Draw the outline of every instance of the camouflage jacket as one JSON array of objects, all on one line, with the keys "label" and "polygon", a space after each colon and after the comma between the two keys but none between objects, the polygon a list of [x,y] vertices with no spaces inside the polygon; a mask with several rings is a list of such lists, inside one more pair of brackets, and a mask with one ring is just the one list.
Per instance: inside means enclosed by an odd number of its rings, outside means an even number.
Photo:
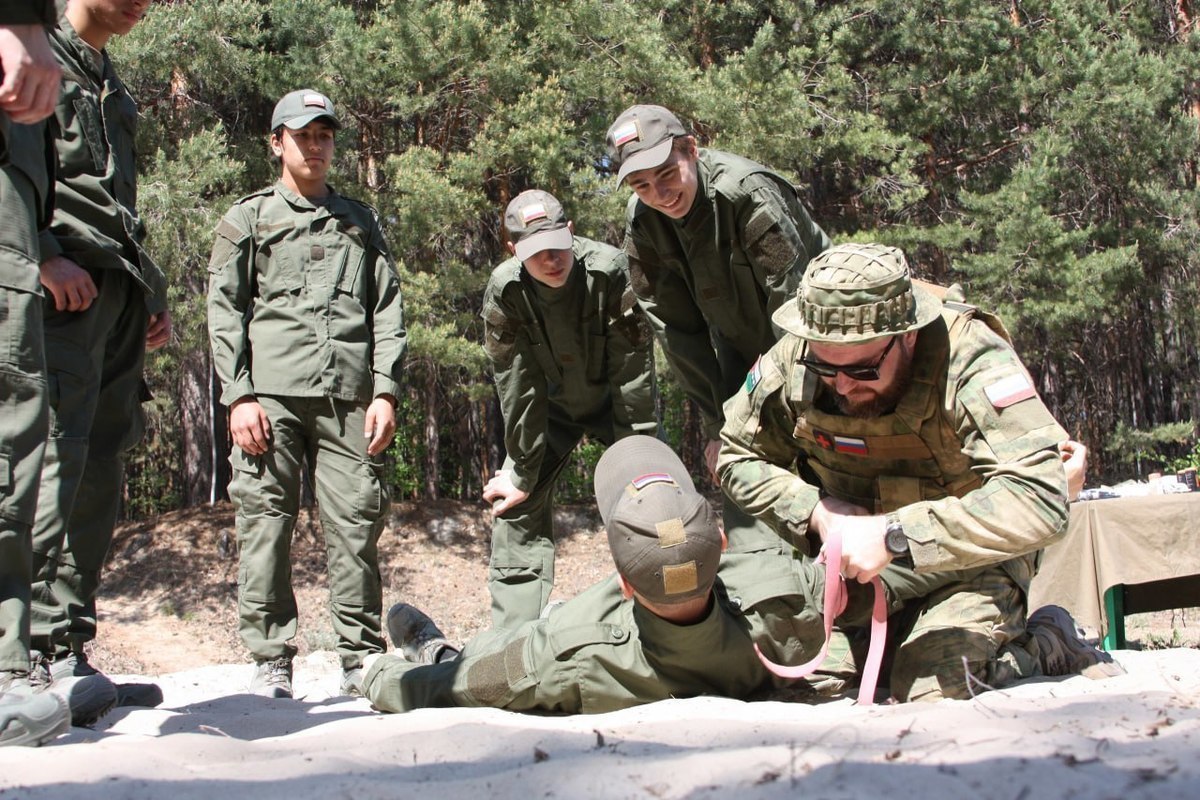
[{"label": "camouflage jacket", "polygon": [[575,263],[566,285],[555,290],[533,281],[516,258],[507,259],[494,270],[485,290],[482,314],[484,325],[484,349],[493,366],[504,423],[506,449],[513,464],[513,483],[526,492],[536,484],[550,425],[561,422],[611,431],[611,440],[635,433],[654,433],[657,426],[651,334],[643,316],[638,312],[629,286],[623,253],[609,245],[575,236],[573,248]]},{"label": "camouflage jacket", "polygon": [[829,246],[829,238],[813,221],[789,181],[754,162],[716,150],[701,149],[697,166],[699,186],[693,207],[684,220],[673,220],[631,196],[628,207],[625,242],[633,288],[684,391],[700,407],[707,437],[716,439],[723,419],[722,404],[735,392],[751,363],[775,343],[778,333],[771,324],[771,313],[793,296],[809,260]]},{"label": "camouflage jacket", "polygon": [[1004,565],[1026,587],[1034,569],[1032,554],[1066,531],[1067,513],[1065,475],[1055,445],[1068,437],[1033,390],[1032,382],[1012,347],[968,310],[945,309],[939,319],[920,330],[915,346],[911,384],[892,412],[876,418],[858,419],[826,411],[829,391],[800,364],[805,342],[789,333],[761,359],[746,378],[746,388],[729,401],[718,470],[728,496],[804,551],[810,551],[806,537],[808,517],[824,493],[875,511],[897,513],[909,540],[913,564],[918,572],[971,569],[1020,557]]}]

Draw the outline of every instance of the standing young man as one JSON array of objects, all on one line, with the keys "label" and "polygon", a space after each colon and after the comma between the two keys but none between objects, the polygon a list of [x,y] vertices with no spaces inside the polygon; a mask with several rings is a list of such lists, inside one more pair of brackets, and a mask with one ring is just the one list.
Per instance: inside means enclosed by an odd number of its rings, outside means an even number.
[{"label": "standing young man", "polygon": [[0,745],[38,745],[66,731],[71,721],[67,702],[55,694],[37,690],[30,681],[29,622],[32,529],[47,426],[47,402],[40,288],[38,280],[38,229],[48,224],[53,201],[49,148],[42,120],[53,112],[62,73],[47,41],[46,27],[54,24],[57,15],[54,2],[32,1],[0,5]]},{"label": "standing young man", "polygon": [[[739,388],[757,357],[773,345],[777,334],[770,315],[794,293],[807,262],[830,245],[828,237],[811,218],[792,183],[762,165],[726,152],[700,148],[676,116],[659,105],[636,105],[623,112],[607,131],[607,151],[619,178],[634,191],[627,208],[625,243],[633,289],[657,336],[675,376],[687,396],[699,406],[708,443],[704,456],[713,475],[723,419],[722,404]],[[731,552],[777,547],[779,539],[727,501],[723,511]]]},{"label": "standing young man", "polygon": [[116,688],[88,663],[83,646],[96,637],[96,595],[119,508],[124,454],[142,438],[144,424],[140,405],[144,390],[142,372],[145,352],[165,345],[171,333],[164,274],[142,248],[145,232],[136,210],[135,129],[138,109],[116,74],[105,48],[112,37],[130,32],[150,6],[149,0],[70,0],[57,28],[51,32],[51,44],[64,73],[54,124],[57,159],[56,205],[51,225],[41,236],[40,280],[46,295],[44,327],[51,416],[34,532],[33,563],[32,648],[48,659],[51,678],[69,697],[76,723],[93,719],[117,701]]},{"label": "standing young man", "polygon": [[546,192],[530,189],[511,200],[504,215],[512,257],[493,270],[484,295],[485,350],[492,363],[503,416],[507,459],[484,489],[484,499],[495,503],[489,578],[493,627],[510,628],[538,617],[548,601],[554,578],[553,495],[557,480],[584,434],[608,444],[634,433],[652,433],[657,429],[650,331],[636,308],[629,285],[624,254],[612,247],[576,235],[558,200]]},{"label": "standing young man", "polygon": [[272,113],[271,151],[282,167],[278,183],[239,200],[218,224],[210,265],[208,316],[214,365],[222,385],[222,402],[230,408],[233,477],[230,484],[240,550],[239,599],[240,633],[258,666],[250,690],[271,697],[291,697],[297,609],[291,586],[290,543],[300,503],[302,466],[307,463],[314,482],[328,553],[332,614],[343,671],[342,692],[360,694],[363,657],[386,649],[381,627],[382,593],[377,546],[389,505],[381,455],[392,441],[406,342],[400,288],[375,210],[337,193],[326,182],[339,123],[330,99],[314,90],[297,90],[282,97]]}]

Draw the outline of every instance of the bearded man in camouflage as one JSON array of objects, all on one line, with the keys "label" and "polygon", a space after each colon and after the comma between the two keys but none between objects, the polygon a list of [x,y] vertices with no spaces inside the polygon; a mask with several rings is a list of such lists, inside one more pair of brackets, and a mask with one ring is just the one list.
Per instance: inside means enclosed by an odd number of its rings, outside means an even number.
[{"label": "bearded man in camouflage", "polygon": [[1095,678],[1121,670],[1109,657],[1081,642],[1066,611],[1052,606],[1027,618],[1027,589],[1036,569],[1038,551],[1065,533],[1068,517],[1067,482],[1057,445],[1068,437],[1035,392],[1032,380],[994,318],[966,304],[942,301],[912,282],[904,254],[892,246],[849,244],[828,249],[810,263],[796,296],[772,317],[787,334],[752,367],[743,389],[726,404],[718,471],[727,495],[805,553],[813,554],[832,537],[841,538],[843,576],[864,584],[880,574],[892,597],[918,597],[891,605],[890,690],[901,701],[968,696],[974,679],[995,687],[1023,677],[1081,671]]}]

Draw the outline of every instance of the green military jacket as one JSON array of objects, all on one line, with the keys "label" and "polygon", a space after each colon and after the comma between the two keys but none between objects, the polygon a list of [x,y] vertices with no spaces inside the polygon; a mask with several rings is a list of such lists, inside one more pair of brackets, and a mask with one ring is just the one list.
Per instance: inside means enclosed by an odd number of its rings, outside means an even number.
[{"label": "green military jacket", "polygon": [[426,707],[475,706],[566,713],[602,713],[669,698],[710,694],[742,698],[764,685],[769,677],[755,654],[751,640],[739,620],[740,616],[723,598],[715,601],[705,619],[689,625],[676,625],[654,615],[634,601],[624,599],[615,576],[592,587],[552,611],[547,618],[530,622],[515,630],[485,633],[468,644],[457,661],[411,668],[378,691],[369,686],[367,694],[375,705],[394,712]]},{"label": "green military jacket", "polygon": [[910,386],[892,412],[872,419],[856,419],[832,411],[831,392],[801,365],[805,341],[789,333],[753,367],[744,388],[728,402],[718,471],[728,496],[804,551],[811,551],[805,535],[809,516],[823,493],[881,513],[895,512],[904,526],[916,572],[971,569],[1001,562],[1016,581],[1027,587],[1034,568],[1033,553],[1065,532],[1068,515],[1064,471],[1055,445],[1068,437],[1033,390],[1032,382],[1012,347],[974,315],[946,308],[940,318],[920,330],[913,355],[914,370]]},{"label": "green military jacket", "polygon": [[504,421],[506,450],[513,463],[513,484],[526,492],[535,485],[546,447],[548,427],[559,422],[612,430],[614,440],[635,433],[654,434],[656,423],[651,334],[629,288],[624,254],[609,245],[576,236],[572,247],[576,262],[566,285],[555,290],[532,279],[514,256],[493,270],[483,300],[484,350],[492,363]]},{"label": "green military jacket", "polygon": [[214,365],[222,385],[222,402],[228,405],[241,398],[258,394],[289,396],[325,396],[362,403],[381,395],[398,396],[407,342],[399,284],[374,209],[333,192],[318,206],[279,183],[238,200],[218,225],[209,267],[208,319]]},{"label": "green military jacket", "polygon": [[166,308],[166,282],[162,271],[142,247],[146,232],[136,210],[136,104],[115,72],[106,51],[97,51],[80,38],[65,15],[50,33],[50,43],[63,69],[62,89],[53,119],[57,160],[56,206],[52,224],[40,237],[42,260],[61,254],[87,269],[115,269],[128,271],[144,290],[148,312],[155,315]]},{"label": "green military jacket", "polygon": [[737,389],[751,363],[777,341],[770,315],[795,293],[808,261],[831,243],[803,206],[793,184],[759,164],[728,153],[701,148],[697,168],[699,185],[693,208],[683,220],[674,220],[631,197],[628,205],[625,244],[633,288],[685,393],[699,405],[708,437],[716,440],[723,420],[722,404]]}]

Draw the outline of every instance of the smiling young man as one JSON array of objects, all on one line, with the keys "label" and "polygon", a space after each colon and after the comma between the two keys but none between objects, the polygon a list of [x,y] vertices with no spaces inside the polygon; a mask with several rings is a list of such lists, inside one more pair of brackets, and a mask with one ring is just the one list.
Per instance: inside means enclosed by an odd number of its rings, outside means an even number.
[{"label": "smiling young man", "polygon": [[[623,112],[607,131],[607,151],[619,178],[635,192],[628,203],[624,246],[634,291],[662,345],[676,380],[700,410],[708,443],[705,453],[709,470],[714,470],[725,401],[737,390],[754,360],[773,345],[777,336],[770,315],[795,292],[807,261],[829,246],[829,239],[804,208],[796,188],[786,179],[760,164],[723,151],[701,148],[675,115],[658,105],[636,105]],[[777,547],[779,539],[727,501],[723,510],[731,552]]]},{"label": "smiling young man", "polygon": [[238,608],[240,632],[257,665],[250,690],[271,697],[291,697],[297,609],[290,581],[290,542],[300,503],[302,465],[309,465],[329,554],[331,609],[343,671],[342,692],[360,693],[363,658],[382,649],[382,590],[377,548],[389,503],[381,456],[392,440],[406,341],[400,290],[375,210],[336,192],[327,184],[338,121],[330,98],[307,88],[284,95],[273,110],[270,149],[281,165],[277,184],[239,200],[218,224],[210,265],[208,316],[214,365],[222,385],[222,402],[229,407],[233,474],[229,489],[235,507],[240,556]]},{"label": "smiling young man", "polygon": [[494,269],[483,295],[484,348],[493,366],[504,426],[507,460],[485,487],[483,497],[494,504],[489,586],[494,627],[511,627],[538,617],[548,600],[554,578],[553,493],[559,477],[583,435],[608,444],[633,433],[653,433],[657,428],[650,332],[629,287],[624,254],[610,246],[575,235],[559,201],[547,192],[529,189],[510,201],[503,220],[509,235],[508,251],[514,255]]},{"label": "smiling young man", "polygon": [[56,201],[51,225],[40,235],[40,281],[44,290],[44,330],[50,404],[50,424],[34,531],[31,647],[44,658],[55,687],[69,696],[76,724],[91,722],[119,699],[116,686],[89,664],[83,647],[96,636],[96,596],[119,508],[125,454],[140,440],[145,427],[140,404],[144,396],[143,369],[145,353],[167,344],[171,328],[164,275],[142,246],[146,234],[136,208],[136,104],[116,74],[105,48],[112,37],[130,33],[150,7],[150,0],[71,0],[49,40],[64,74],[53,127],[57,154]]},{"label": "smiling young man", "polygon": [[898,700],[964,697],[976,691],[967,676],[993,687],[1036,674],[1058,675],[1090,668],[1090,676],[1114,674],[1120,667],[1078,639],[1069,615],[1054,606],[1027,617],[1027,591],[1036,567],[1036,552],[1066,532],[1068,480],[1081,465],[1063,466],[1058,444],[1068,439],[1037,394],[1017,354],[984,313],[965,304],[944,302],[913,283],[902,251],[877,244],[846,244],[831,248],[813,260],[795,297],[773,316],[786,335],[751,369],[743,389],[729,402],[718,468],[727,495],[810,556],[833,536],[841,540],[843,576],[864,583],[880,573],[892,597],[915,598],[891,607],[896,633],[889,685]]}]

